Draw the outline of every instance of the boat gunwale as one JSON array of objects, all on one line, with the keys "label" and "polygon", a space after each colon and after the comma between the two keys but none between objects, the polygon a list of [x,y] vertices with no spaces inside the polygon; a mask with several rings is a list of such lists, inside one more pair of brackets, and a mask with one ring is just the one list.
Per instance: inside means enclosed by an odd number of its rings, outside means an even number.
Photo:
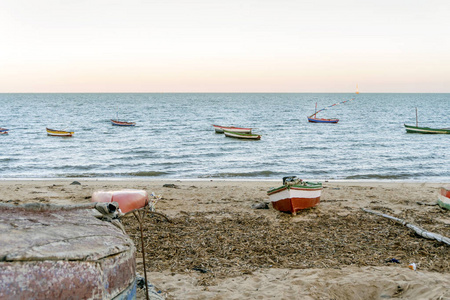
[{"label": "boat gunwale", "polygon": [[137,124],[134,122],[122,121],[111,119],[109,120],[111,121],[113,125],[126,126],[134,126]]},{"label": "boat gunwale", "polygon": [[[258,140],[262,137],[261,136],[260,134],[248,133],[236,132],[227,130],[223,130],[226,137],[232,137],[246,139],[254,139]],[[236,136],[233,136],[234,135]]]},{"label": "boat gunwale", "polygon": [[279,187],[273,188],[266,193],[269,195],[270,195],[286,190],[291,190],[289,189],[297,190],[314,191],[319,190],[323,190],[323,185],[320,183],[308,183],[311,185],[302,186],[304,185],[298,185],[288,186],[284,185]]},{"label": "boat gunwale", "polygon": [[423,127],[410,125],[404,124],[404,126],[407,132],[414,133],[427,133],[434,134],[432,133],[440,134],[438,133],[446,134],[450,134],[450,128],[439,128]]}]

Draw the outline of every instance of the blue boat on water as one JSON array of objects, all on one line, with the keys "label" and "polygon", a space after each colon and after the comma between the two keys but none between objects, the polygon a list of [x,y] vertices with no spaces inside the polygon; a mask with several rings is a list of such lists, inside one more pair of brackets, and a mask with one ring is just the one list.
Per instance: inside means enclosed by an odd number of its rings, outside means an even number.
[{"label": "blue boat on water", "polygon": [[308,117],[308,121],[314,123],[338,123],[339,119],[330,119],[320,118],[316,118],[316,114],[314,114]]}]

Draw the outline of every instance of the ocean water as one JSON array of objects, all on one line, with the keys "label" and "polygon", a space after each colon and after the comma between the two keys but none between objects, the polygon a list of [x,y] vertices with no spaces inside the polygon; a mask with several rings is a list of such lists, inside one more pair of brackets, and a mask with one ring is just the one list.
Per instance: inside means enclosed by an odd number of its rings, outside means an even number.
[{"label": "ocean water", "polygon": [[[415,124],[417,106],[420,125],[431,127],[450,127],[450,94],[264,94],[101,94],[0,94],[0,127],[10,128],[9,135],[0,135],[0,178],[55,178],[78,177],[115,178],[136,177],[186,179],[210,178],[249,179],[280,179],[284,176],[293,175],[309,180],[391,180],[450,181],[450,135],[407,134],[402,124]],[[260,141],[232,139],[215,133],[212,124],[252,127],[263,136]],[[313,114],[316,102],[319,109],[352,98],[356,99],[320,112],[319,117],[336,117],[340,119],[339,124],[313,124],[307,122],[307,116]],[[47,136],[45,127],[75,131],[74,136],[69,138]],[[136,128],[111,126],[110,119],[117,116],[122,120],[137,122]]]}]

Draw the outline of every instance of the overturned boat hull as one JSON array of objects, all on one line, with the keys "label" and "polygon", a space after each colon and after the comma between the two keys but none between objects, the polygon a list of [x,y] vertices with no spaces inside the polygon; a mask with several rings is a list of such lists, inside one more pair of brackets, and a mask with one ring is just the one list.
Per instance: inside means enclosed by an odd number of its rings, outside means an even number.
[{"label": "overturned boat hull", "polygon": [[111,223],[97,218],[98,212],[92,208],[64,207],[34,203],[30,205],[16,206],[4,204],[0,205],[0,224],[2,224],[2,235],[0,235],[0,299],[133,299],[136,295],[136,275],[135,248],[131,239],[120,229]]}]

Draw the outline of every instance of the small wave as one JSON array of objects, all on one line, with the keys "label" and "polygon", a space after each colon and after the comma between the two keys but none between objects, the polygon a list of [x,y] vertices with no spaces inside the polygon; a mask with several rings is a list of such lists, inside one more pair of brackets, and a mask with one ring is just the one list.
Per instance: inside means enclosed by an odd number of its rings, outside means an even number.
[{"label": "small wave", "polygon": [[367,174],[363,175],[354,175],[345,177],[345,179],[351,180],[360,179],[389,179],[393,180],[398,179],[407,179],[411,177],[411,175],[409,174],[395,174],[391,175],[373,174]]},{"label": "small wave", "polygon": [[84,178],[101,177],[111,177],[114,175],[110,174],[91,173],[83,173],[77,174],[72,173],[70,174],[60,174],[56,175],[57,177],[70,178]]},{"label": "small wave", "polygon": [[119,175],[130,176],[148,177],[153,177],[165,175],[169,174],[167,172],[151,171],[138,171],[140,172],[137,172],[123,173]]},{"label": "small wave", "polygon": [[89,177],[87,178],[94,177],[143,177],[154,177],[166,175],[170,174],[166,172],[150,171],[141,171],[137,172],[117,173],[87,173],[73,174],[75,173],[67,174],[62,174],[57,176],[60,177],[68,177],[72,178],[83,177]]},{"label": "small wave", "polygon": [[265,170],[267,171],[247,172],[243,172],[231,173],[233,172],[227,173],[223,173],[211,174],[199,176],[199,178],[220,178],[241,177],[273,177],[277,175],[281,177],[281,173],[269,171]]},{"label": "small wave", "polygon": [[17,158],[7,157],[5,158],[0,158],[0,162],[7,162],[18,161],[21,159]]}]

